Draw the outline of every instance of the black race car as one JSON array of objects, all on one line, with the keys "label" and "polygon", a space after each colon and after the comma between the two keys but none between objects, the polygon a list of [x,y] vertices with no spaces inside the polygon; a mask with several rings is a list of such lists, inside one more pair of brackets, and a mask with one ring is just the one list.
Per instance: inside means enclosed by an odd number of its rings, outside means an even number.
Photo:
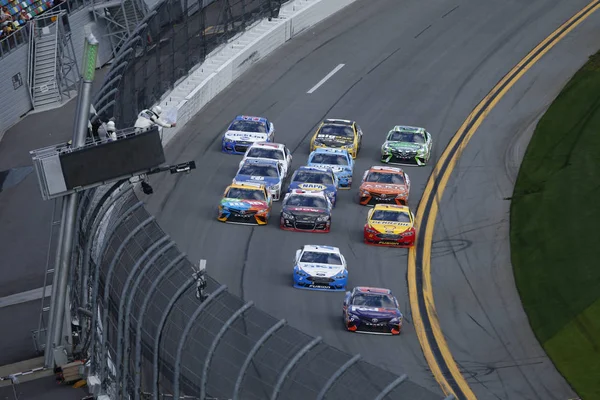
[{"label": "black race car", "polygon": [[280,222],[280,228],[284,230],[325,233],[330,231],[332,204],[325,192],[321,191],[307,191],[299,189],[294,189],[290,193],[286,194],[283,201]]}]

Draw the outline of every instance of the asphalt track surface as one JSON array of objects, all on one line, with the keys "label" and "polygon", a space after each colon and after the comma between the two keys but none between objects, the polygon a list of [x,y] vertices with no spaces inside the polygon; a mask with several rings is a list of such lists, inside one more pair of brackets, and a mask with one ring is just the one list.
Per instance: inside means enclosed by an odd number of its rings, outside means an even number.
[{"label": "asphalt track surface", "polygon": [[[293,168],[303,165],[308,154],[308,141],[319,121],[326,117],[356,119],[365,132],[364,143],[355,168],[355,180],[370,166],[378,164],[379,149],[386,132],[395,124],[425,126],[434,136],[434,161],[476,104],[517,62],[555,29],[588,3],[581,0],[566,2],[549,1],[511,2],[442,1],[431,4],[415,1],[359,1],[289,43],[249,71],[199,113],[167,149],[168,161],[195,160],[199,168],[188,176],[160,176],[152,181],[156,193],[148,198],[149,208],[191,259],[207,258],[209,273],[245,299],[254,301],[257,306],[301,329],[351,353],[361,353],[367,360],[397,373],[407,373],[413,381],[434,390],[441,391],[429,372],[411,322],[406,284],[406,250],[368,247],[362,243],[362,227],[368,210],[355,204],[356,188],[342,192],[333,216],[332,233],[324,235],[283,232],[276,226],[280,205],[276,203],[270,225],[256,228],[218,223],[215,208],[241,157],[220,153],[220,138],[229,121],[237,114],[263,115],[271,119],[277,128],[276,139],[294,150]],[[507,216],[508,201],[498,200],[498,192],[510,198],[512,181],[499,182],[508,173],[514,177],[520,158],[513,151],[526,148],[521,133],[530,127],[571,74],[584,62],[598,33],[589,30],[599,16],[594,16],[560,45],[519,84],[521,96],[511,93],[485,124],[494,139],[482,127],[456,171],[460,181],[453,180],[443,200],[442,229],[436,230],[433,259],[433,290],[443,331],[478,399],[566,398],[570,389],[548,361],[532,335],[515,289],[509,262]],[[291,288],[291,268],[295,249],[307,243],[338,245],[349,261],[350,285],[386,286],[395,292],[407,317],[402,335],[398,338],[349,334],[341,328],[340,309],[343,294],[302,291]],[[406,167],[412,182],[410,205],[415,209],[432,166],[422,168]],[[312,94],[305,93],[341,62],[346,65]],[[528,82],[537,89],[526,96]],[[471,259],[466,269],[461,258]],[[546,79],[536,84],[537,75]]]}]

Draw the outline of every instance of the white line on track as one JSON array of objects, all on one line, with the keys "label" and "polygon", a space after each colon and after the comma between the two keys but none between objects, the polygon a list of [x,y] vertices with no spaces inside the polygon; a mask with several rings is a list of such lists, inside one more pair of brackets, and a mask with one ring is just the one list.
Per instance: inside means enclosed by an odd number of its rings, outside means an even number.
[{"label": "white line on track", "polygon": [[[0,308],[2,308],[14,305],[28,302],[41,299],[43,295],[44,289],[43,287],[15,294],[0,298]],[[48,297],[51,295],[51,286],[46,286],[45,296]]]},{"label": "white line on track", "polygon": [[337,72],[346,65],[344,64],[340,64],[336,67],[320,81],[307,92],[307,94],[311,94],[314,92],[321,86]]}]

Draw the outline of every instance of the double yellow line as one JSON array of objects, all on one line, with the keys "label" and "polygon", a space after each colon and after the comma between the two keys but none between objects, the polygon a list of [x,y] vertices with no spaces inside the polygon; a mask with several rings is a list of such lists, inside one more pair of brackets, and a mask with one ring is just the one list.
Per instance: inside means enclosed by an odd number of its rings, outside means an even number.
[{"label": "double yellow line", "polygon": [[416,215],[417,237],[416,245],[409,250],[408,263],[408,280],[411,309],[415,329],[427,362],[436,380],[446,395],[452,395],[459,400],[471,400],[476,398],[472,390],[460,371],[450,351],[441,329],[435,306],[431,282],[431,257],[432,241],[439,204],[451,174],[464,149],[486,117],[519,79],[548,52],[570,32],[600,8],[600,0],[594,0],[563,24],[537,46],[512,69],[488,94],[474,109],[453,137],[436,164],[429,178],[422,198],[419,204]]}]

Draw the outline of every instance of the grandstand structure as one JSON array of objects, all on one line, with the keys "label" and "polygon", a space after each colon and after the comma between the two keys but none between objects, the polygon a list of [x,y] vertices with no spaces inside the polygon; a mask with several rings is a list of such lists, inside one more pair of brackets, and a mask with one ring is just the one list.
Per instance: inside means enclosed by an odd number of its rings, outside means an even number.
[{"label": "grandstand structure", "polygon": [[31,110],[42,111],[61,106],[73,97],[79,77],[85,36],[92,33],[100,43],[100,51],[97,67],[101,67],[114,57],[125,41],[148,13],[150,9],[143,0],[0,0],[2,11],[2,27],[0,39],[0,70],[2,74],[0,89],[3,93],[10,93],[13,100],[9,106],[0,110],[0,135]]}]

